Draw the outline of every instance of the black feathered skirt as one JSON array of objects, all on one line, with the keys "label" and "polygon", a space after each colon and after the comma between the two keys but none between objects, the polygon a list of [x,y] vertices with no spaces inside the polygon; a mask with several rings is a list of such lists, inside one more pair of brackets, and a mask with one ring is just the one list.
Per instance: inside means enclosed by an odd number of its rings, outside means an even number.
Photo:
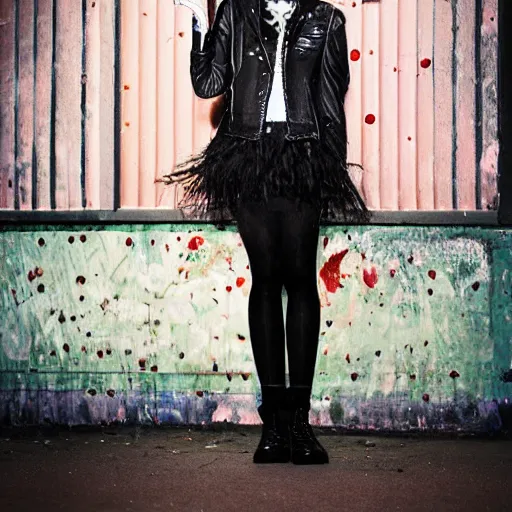
[{"label": "black feathered skirt", "polygon": [[369,213],[350,177],[346,166],[341,162],[334,142],[305,139],[290,141],[285,138],[286,126],[285,122],[267,124],[260,140],[250,140],[233,136],[219,129],[216,135],[201,153],[190,158],[160,180],[168,184],[180,183],[184,188],[184,197],[177,206],[181,208],[186,218],[224,222],[236,218],[239,202],[254,201],[263,202],[272,197],[284,197],[314,204],[320,211],[320,220],[347,222],[364,222],[368,220]]}]

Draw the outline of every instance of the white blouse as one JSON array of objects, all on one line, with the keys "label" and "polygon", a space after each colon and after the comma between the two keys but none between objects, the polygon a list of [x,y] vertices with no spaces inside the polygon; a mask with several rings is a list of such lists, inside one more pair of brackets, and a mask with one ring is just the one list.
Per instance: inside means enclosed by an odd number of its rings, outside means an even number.
[{"label": "white blouse", "polygon": [[295,2],[283,0],[267,0],[267,9],[273,16],[271,20],[264,19],[278,32],[278,40],[273,82],[267,110],[266,121],[271,122],[281,122],[286,121],[286,112],[283,87],[282,50],[284,39],[286,23],[291,16],[295,7]]}]

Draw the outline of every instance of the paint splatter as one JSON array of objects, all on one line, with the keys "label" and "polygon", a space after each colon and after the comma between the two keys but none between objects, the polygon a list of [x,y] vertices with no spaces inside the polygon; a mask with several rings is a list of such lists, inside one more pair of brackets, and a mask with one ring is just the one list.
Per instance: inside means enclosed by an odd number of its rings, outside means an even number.
[{"label": "paint splatter", "polygon": [[381,350],[377,350],[375,353],[376,356],[379,357],[380,357],[381,353]]},{"label": "paint splatter", "polygon": [[370,272],[366,269],[363,270],[363,280],[368,287],[370,288],[374,288],[378,281],[378,277],[376,268],[373,265]]},{"label": "paint splatter", "polygon": [[427,291],[428,295],[431,296],[433,295],[433,291],[430,287]]},{"label": "paint splatter", "polygon": [[431,59],[427,58],[425,58],[421,60],[420,64],[422,68],[426,69],[430,67],[432,62]]},{"label": "paint splatter", "polygon": [[429,278],[433,280],[437,279],[436,278],[436,271],[434,270],[429,270],[428,273]]},{"label": "paint splatter", "polygon": [[327,326],[330,327],[332,326],[333,322],[332,320],[327,320],[326,323]]},{"label": "paint splatter", "polygon": [[350,364],[350,355],[348,352],[345,357],[345,360],[348,361],[346,362]]},{"label": "paint splatter", "polygon": [[86,241],[86,235],[82,234],[80,237],[80,241],[83,243],[87,242]]},{"label": "paint splatter", "polygon": [[199,397],[203,397],[204,396],[204,392],[202,391],[196,391],[196,395]]},{"label": "paint splatter", "polygon": [[356,381],[358,377],[358,373],[357,372],[353,372],[353,374],[352,372],[350,376],[352,380],[352,381]]},{"label": "paint splatter", "polygon": [[128,247],[132,246],[133,242],[132,238],[130,237],[128,237],[125,242]]},{"label": "paint splatter", "polygon": [[63,350],[68,353],[69,353],[70,349],[70,348],[69,344],[65,343],[63,346]]},{"label": "paint splatter", "polygon": [[144,358],[140,358],[138,361],[139,366],[140,370],[145,371],[146,369],[146,359]]},{"label": "paint splatter", "polygon": [[428,344],[429,343],[428,340],[425,340],[424,344],[425,348]]},{"label": "paint splatter", "polygon": [[240,334],[237,334],[238,340],[241,341],[245,341],[246,339],[246,337]]},{"label": "paint splatter", "polygon": [[390,277],[393,278],[394,278],[396,274],[396,270],[394,269],[390,269]]},{"label": "paint splatter", "polygon": [[365,123],[371,125],[375,123],[376,119],[375,115],[373,114],[367,114],[365,117]]},{"label": "paint splatter", "polygon": [[226,290],[227,292],[231,292],[232,291],[232,287],[228,285],[227,287],[226,285]]},{"label": "paint splatter", "polygon": [[78,277],[77,275],[76,282],[77,284],[84,285],[86,281],[85,277],[80,275]]},{"label": "paint splatter", "polygon": [[243,285],[245,282],[245,278],[241,277],[238,277],[236,281],[236,286],[239,287],[243,286]]},{"label": "paint splatter", "polygon": [[476,291],[479,289],[480,285],[480,283],[478,281],[472,284],[472,288],[475,292]]},{"label": "paint splatter", "polygon": [[423,401],[428,402],[429,402],[430,398],[429,394],[428,393],[424,393],[422,397]]},{"label": "paint splatter", "polygon": [[151,372],[155,372],[154,373],[158,372],[158,366],[156,365],[152,365],[151,368]]},{"label": "paint splatter", "polygon": [[81,350],[83,353],[87,353],[87,349],[84,345],[83,347],[82,345]]},{"label": "paint splatter", "polygon": [[411,255],[410,255],[407,260],[409,264],[412,264],[414,260],[414,257]]},{"label": "paint splatter", "polygon": [[106,392],[107,395],[111,398],[113,398],[115,395],[115,390],[111,389],[108,389]]},{"label": "paint splatter", "polygon": [[43,276],[43,272],[44,273],[42,268],[38,267],[37,268],[36,266],[35,271],[36,276],[41,277]]},{"label": "paint splatter", "polygon": [[348,252],[348,248],[338,253],[336,253],[330,256],[329,260],[325,263],[320,271],[320,276],[324,282],[327,290],[331,293],[335,293],[340,286],[340,265],[342,261]]},{"label": "paint splatter", "polygon": [[242,373],[241,375],[243,380],[246,381],[249,379],[250,375],[250,373],[246,372],[247,373]]},{"label": "paint splatter", "polygon": [[44,293],[45,289],[45,288],[44,284],[39,284],[37,288],[37,291],[40,293]]},{"label": "paint splatter", "polygon": [[110,356],[112,353],[112,351],[109,347],[106,351],[106,354]]},{"label": "paint splatter", "polygon": [[214,372],[218,372],[218,367],[217,363],[214,362],[213,365],[212,371]]},{"label": "paint splatter", "polygon": [[125,349],[125,352],[124,352],[126,356],[130,355],[132,354],[132,350],[130,349]]},{"label": "paint splatter", "polygon": [[71,244],[73,244],[75,239],[74,240],[74,236],[69,236],[68,238],[68,242]]},{"label": "paint splatter", "polygon": [[191,250],[197,250],[200,246],[204,244],[204,240],[203,238],[199,236],[195,236],[190,240],[188,244],[188,248]]},{"label": "paint splatter", "polygon": [[102,359],[104,355],[103,351],[102,350],[98,350],[97,353],[98,358]]},{"label": "paint splatter", "polygon": [[39,246],[41,247],[45,245],[45,240],[43,238],[39,238],[38,243]]},{"label": "paint splatter", "polygon": [[59,323],[61,323],[61,324],[65,322],[65,320],[66,320],[62,310],[61,309],[60,314],[58,318]]},{"label": "paint splatter", "polygon": [[323,242],[323,244],[324,250],[328,244],[329,240],[329,238],[328,237],[324,237]]},{"label": "paint splatter", "polygon": [[414,381],[415,379],[416,381],[416,376],[415,374],[411,374],[410,377],[410,379]]},{"label": "paint splatter", "polygon": [[57,351],[53,350],[50,352],[50,356],[56,356],[56,352]]},{"label": "paint splatter", "polygon": [[183,359],[185,356],[183,352],[180,352],[179,357],[181,359]]},{"label": "paint splatter", "polygon": [[94,396],[98,393],[97,392],[95,389],[89,389],[87,392],[89,395]]},{"label": "paint splatter", "polygon": [[325,355],[325,357],[328,353],[329,349],[328,345],[326,346],[325,347],[323,351],[323,355]]},{"label": "paint splatter", "polygon": [[32,270],[31,269],[28,273],[27,277],[28,277],[29,282],[31,282],[36,279],[36,276]]},{"label": "paint splatter", "polygon": [[231,372],[226,372],[226,376],[229,382],[230,380],[231,382],[233,375],[233,373]]},{"label": "paint splatter", "polygon": [[360,58],[360,51],[356,49],[353,49],[350,54],[350,59],[353,61],[358,61]]},{"label": "paint splatter", "polygon": [[449,375],[450,377],[454,379],[460,377],[460,375],[456,370],[452,370]]}]

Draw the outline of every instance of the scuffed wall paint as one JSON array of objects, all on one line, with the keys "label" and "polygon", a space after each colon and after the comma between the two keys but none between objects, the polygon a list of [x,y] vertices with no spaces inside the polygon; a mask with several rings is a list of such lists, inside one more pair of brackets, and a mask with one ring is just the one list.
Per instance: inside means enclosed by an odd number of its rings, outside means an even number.
[{"label": "scuffed wall paint", "polygon": [[[205,225],[149,225],[141,226],[19,228],[0,232],[0,422],[86,424],[117,421],[161,423],[206,423],[224,421],[249,424],[260,422],[256,410],[259,386],[252,359],[247,311],[251,280],[247,256],[238,232],[232,227],[224,231]],[[470,228],[373,227],[361,228],[333,226],[322,228],[318,249],[318,286],[323,311],[311,416],[313,423],[357,428],[402,430],[427,428],[474,430],[499,430],[511,391],[502,374],[511,368],[512,318],[512,231]]]}]

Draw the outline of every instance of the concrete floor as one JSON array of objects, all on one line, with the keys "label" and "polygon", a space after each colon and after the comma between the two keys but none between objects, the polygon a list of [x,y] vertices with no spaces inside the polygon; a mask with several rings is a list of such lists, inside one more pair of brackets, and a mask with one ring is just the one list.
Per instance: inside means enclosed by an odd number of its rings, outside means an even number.
[{"label": "concrete floor", "polygon": [[391,437],[383,435],[363,436],[319,431],[319,438],[330,453],[331,464],[323,466],[253,465],[252,454],[259,439],[259,427],[231,427],[215,431],[183,428],[144,429],[124,427],[97,431],[53,430],[27,432],[0,430],[0,510],[5,511],[149,511],[154,510],[243,512],[264,511],[337,511],[499,511],[512,510],[512,441],[505,439],[483,439],[470,437],[434,438],[423,435]]}]

